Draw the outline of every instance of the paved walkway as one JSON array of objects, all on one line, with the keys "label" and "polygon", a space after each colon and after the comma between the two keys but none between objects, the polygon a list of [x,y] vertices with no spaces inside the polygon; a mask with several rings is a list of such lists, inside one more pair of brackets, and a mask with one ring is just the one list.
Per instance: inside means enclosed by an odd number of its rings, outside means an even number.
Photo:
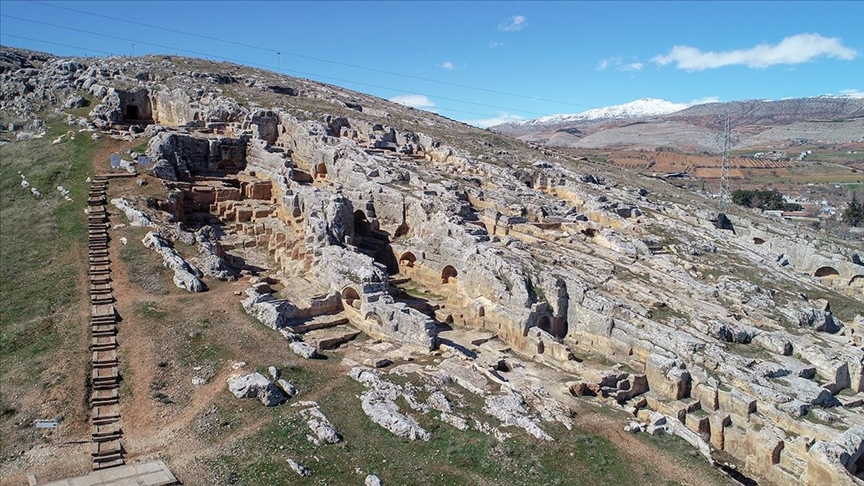
[{"label": "paved walkway", "polygon": [[92,472],[88,475],[45,483],[38,483],[31,479],[31,485],[48,486],[166,486],[180,484],[165,464],[161,460],[137,465],[124,465]]}]

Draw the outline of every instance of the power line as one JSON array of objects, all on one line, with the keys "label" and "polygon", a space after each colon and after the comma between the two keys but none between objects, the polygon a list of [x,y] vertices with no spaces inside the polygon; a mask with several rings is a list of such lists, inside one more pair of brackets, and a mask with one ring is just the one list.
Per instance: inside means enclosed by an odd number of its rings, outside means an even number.
[{"label": "power line", "polygon": [[87,48],[68,44],[60,43],[39,39],[11,34],[3,32],[0,33],[0,37],[9,37],[41,43],[76,49],[86,52],[95,52],[110,55],[116,55],[116,53],[93,48]]},{"label": "power line", "polygon": [[[63,43],[59,43],[35,38],[4,33],[0,33],[0,36],[12,37],[42,43],[81,50],[86,52],[90,51],[99,52],[110,55],[119,55],[116,53],[85,47],[72,45]],[[436,107],[442,110],[485,117],[497,115],[486,113],[481,113],[469,111],[446,107]],[[337,78],[330,78],[342,81],[386,89],[393,89],[374,85]],[[287,70],[288,72],[306,74],[301,72]],[[430,110],[424,110],[442,116],[438,113]],[[254,63],[248,63],[246,64],[257,65]],[[259,64],[257,66],[268,67]]]},{"label": "power line", "polygon": [[[62,29],[119,40],[153,46],[175,52],[183,52],[207,58],[220,59],[237,63],[264,68],[270,70],[273,66],[191,50],[123,37],[97,32],[56,24],[4,14],[0,14],[1,17]],[[301,71],[285,69],[285,72],[328,79],[403,93],[411,94],[411,91],[352,80]],[[430,94],[432,97],[440,99],[501,110],[542,116],[541,113],[463,100]],[[438,107],[444,110],[482,116],[491,116],[487,113],[480,113],[442,107]],[[57,43],[51,44],[63,45]]]},{"label": "power line", "polygon": [[385,70],[312,56],[235,41],[149,24],[123,18],[119,18],[72,8],[33,0],[27,0],[31,3],[97,17],[109,20],[119,21],[141,26],[165,31],[239,46],[278,54],[285,54],[294,57],[379,73],[445,85],[495,94],[583,108],[597,108],[595,106],[561,101],[502,91],[439,80]]}]

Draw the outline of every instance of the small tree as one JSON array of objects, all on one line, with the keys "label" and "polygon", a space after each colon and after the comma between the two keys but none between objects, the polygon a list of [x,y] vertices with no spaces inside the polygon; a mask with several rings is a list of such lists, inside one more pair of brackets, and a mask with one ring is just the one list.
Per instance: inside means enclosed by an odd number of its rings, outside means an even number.
[{"label": "small tree", "polygon": [[850,226],[857,227],[863,223],[864,223],[864,203],[859,202],[855,193],[853,193],[852,198],[843,212],[842,217],[842,221]]}]

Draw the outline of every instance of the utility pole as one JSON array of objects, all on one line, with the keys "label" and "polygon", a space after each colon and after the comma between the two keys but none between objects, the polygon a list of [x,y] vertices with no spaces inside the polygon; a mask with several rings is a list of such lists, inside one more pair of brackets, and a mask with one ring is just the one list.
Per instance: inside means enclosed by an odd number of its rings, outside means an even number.
[{"label": "utility pole", "polygon": [[135,54],[135,45],[136,44],[132,43],[132,55],[134,58]]},{"label": "utility pole", "polygon": [[277,73],[280,73],[281,55],[281,52],[278,52],[277,50]]},{"label": "utility pole", "polygon": [[723,147],[723,152],[721,169],[720,206],[721,210],[724,210],[730,198],[729,183],[730,161],[729,156],[731,136],[730,120],[727,112],[724,116]]}]

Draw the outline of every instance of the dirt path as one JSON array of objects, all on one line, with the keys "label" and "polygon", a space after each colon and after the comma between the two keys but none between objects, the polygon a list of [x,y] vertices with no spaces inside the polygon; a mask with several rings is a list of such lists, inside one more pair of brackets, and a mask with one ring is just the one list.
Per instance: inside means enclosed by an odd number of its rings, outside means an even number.
[{"label": "dirt path", "polygon": [[[634,434],[623,430],[626,421],[604,414],[595,412],[583,412],[574,420],[574,424],[586,430],[606,438],[616,445],[620,452],[628,457],[633,464],[644,464],[656,469],[664,479],[679,481],[682,485],[693,486],[711,486],[728,483],[700,474],[697,468],[672,454],[646,443]],[[710,467],[706,461],[705,468]],[[698,460],[705,460],[699,456]]]}]

